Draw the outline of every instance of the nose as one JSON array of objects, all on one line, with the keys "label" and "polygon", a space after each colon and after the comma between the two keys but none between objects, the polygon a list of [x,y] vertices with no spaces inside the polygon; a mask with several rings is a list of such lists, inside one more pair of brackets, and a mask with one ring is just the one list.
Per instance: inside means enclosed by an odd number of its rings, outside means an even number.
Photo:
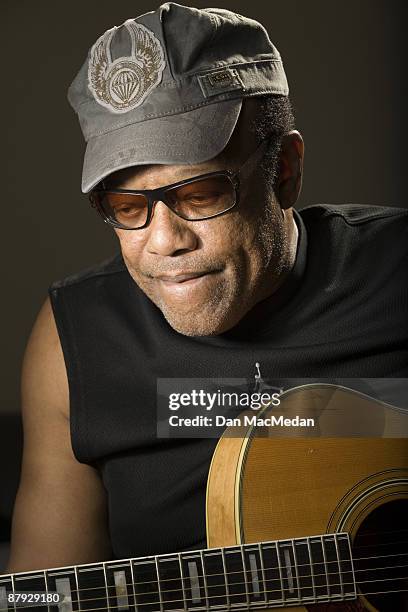
[{"label": "nose", "polygon": [[193,224],[179,217],[174,213],[161,201],[157,201],[154,205],[151,221],[147,229],[148,233],[148,238],[146,246],[150,253],[165,256],[172,256],[197,249],[198,238],[193,229]]}]

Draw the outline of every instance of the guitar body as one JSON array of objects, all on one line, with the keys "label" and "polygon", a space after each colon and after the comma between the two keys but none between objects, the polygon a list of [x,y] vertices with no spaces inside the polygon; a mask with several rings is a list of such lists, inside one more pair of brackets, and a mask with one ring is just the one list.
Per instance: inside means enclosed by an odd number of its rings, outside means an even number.
[{"label": "guitar body", "polygon": [[[408,530],[402,536],[399,532],[407,528],[408,504],[408,442],[407,438],[353,437],[333,437],[339,430],[339,417],[346,430],[359,423],[381,423],[384,432],[391,431],[396,435],[406,427],[406,416],[392,408],[358,393],[328,385],[312,385],[285,393],[279,408],[266,407],[261,417],[273,414],[314,416],[324,437],[316,437],[316,429],[294,433],[289,429],[285,438],[281,430],[252,426],[226,430],[217,446],[210,469],[207,491],[207,536],[209,548],[262,541],[277,540],[347,531],[351,537],[357,583],[359,578],[364,580],[358,599],[350,602],[313,604],[307,607],[284,607],[289,610],[340,611],[353,610],[387,611],[408,610]],[[362,593],[380,592],[386,588],[401,591],[392,595],[366,595]],[[391,578],[387,572],[392,559],[396,568],[405,563],[405,569],[393,569]]]},{"label": "guitar body", "polygon": [[[408,414],[351,390],[330,385],[308,385],[283,393],[279,407],[266,406],[255,417],[252,411],[225,431],[217,446],[209,472],[207,495],[207,536],[209,549],[178,552],[132,559],[120,559],[75,566],[35,570],[0,576],[0,612],[15,612],[29,606],[33,612],[80,612],[86,610],[105,612],[231,612],[282,609],[295,611],[338,612],[408,612]],[[278,417],[287,418],[286,422],[275,425]]]}]

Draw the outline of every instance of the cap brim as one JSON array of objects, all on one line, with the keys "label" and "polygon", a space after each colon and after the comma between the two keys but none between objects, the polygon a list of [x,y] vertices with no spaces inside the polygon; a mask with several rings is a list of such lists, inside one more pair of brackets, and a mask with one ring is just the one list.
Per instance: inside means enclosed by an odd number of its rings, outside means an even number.
[{"label": "cap brim", "polygon": [[90,139],[87,144],[84,161],[82,181],[82,192],[87,193],[112,172],[135,165],[152,164],[197,164],[213,158],[225,148],[232,134],[238,119],[242,104],[241,98],[211,104],[180,114],[160,117],[136,123]]}]

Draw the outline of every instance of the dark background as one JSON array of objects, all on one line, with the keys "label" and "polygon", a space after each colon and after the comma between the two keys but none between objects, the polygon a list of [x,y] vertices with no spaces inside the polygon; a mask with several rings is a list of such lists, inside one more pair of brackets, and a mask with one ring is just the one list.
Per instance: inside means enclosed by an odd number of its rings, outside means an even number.
[{"label": "dark background", "polygon": [[[108,256],[116,247],[113,233],[95,214],[80,191],[80,183],[83,143],[76,117],[66,101],[66,90],[85,58],[89,47],[104,30],[158,6],[161,2],[120,0],[113,1],[89,0],[67,2],[19,0],[1,0],[1,77],[2,179],[1,183],[2,225],[2,400],[0,404],[0,465],[2,484],[0,499],[0,537],[8,528],[1,518],[9,516],[17,479],[20,444],[18,440],[19,376],[21,359],[30,328],[51,282]],[[406,206],[403,190],[407,165],[407,150],[402,133],[407,105],[404,1],[395,0],[307,0],[252,2],[221,0],[203,2],[191,0],[190,4],[197,7],[212,5],[231,9],[259,20],[265,25],[284,60],[299,127],[306,141],[305,181],[300,206],[320,202],[338,203],[353,202]]]},{"label": "dark background", "polygon": [[[2,357],[3,389],[0,413],[19,410],[18,381],[21,358],[29,331],[50,282],[92,264],[110,254],[116,247],[113,232],[101,222],[80,191],[83,142],[76,116],[66,100],[66,90],[85,58],[89,47],[105,29],[158,6],[161,2],[120,0],[113,2],[90,0],[67,2],[16,0],[2,0],[0,4],[1,52],[3,175],[1,186],[2,211],[3,285],[2,313],[3,327]],[[403,1],[357,0],[342,2],[326,0],[253,2],[218,0],[214,4],[256,18],[266,26],[284,61],[297,117],[297,124],[306,141],[305,180],[300,206],[320,202],[341,203],[352,202],[406,206],[403,188],[407,164],[407,151],[401,132],[408,97],[403,89],[406,78],[406,62]],[[205,7],[212,3],[191,0],[190,5]]]}]

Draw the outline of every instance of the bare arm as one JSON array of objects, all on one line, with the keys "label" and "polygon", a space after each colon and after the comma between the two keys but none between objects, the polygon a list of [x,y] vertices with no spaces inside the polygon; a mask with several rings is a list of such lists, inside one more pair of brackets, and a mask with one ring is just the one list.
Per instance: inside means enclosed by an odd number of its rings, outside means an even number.
[{"label": "bare arm", "polygon": [[41,310],[29,340],[24,360],[22,379],[22,406],[24,433],[24,447],[21,479],[13,514],[11,553],[7,569],[9,573],[106,560],[112,557],[108,533],[106,493],[96,469],[76,461],[71,447],[69,424],[69,395],[65,365],[51,306],[48,299]]}]

